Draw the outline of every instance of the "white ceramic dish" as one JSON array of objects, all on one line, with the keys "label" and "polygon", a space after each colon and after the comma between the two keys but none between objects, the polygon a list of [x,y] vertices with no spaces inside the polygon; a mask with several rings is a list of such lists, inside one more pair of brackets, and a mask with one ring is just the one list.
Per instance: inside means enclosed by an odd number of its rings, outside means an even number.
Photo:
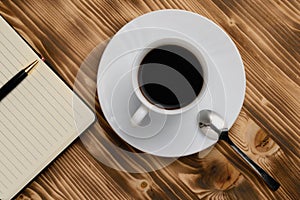
[{"label": "white ceramic dish", "polygon": [[[201,151],[215,144],[216,140],[209,139],[198,129],[197,116],[198,112],[203,109],[210,109],[219,113],[224,116],[230,129],[238,115],[244,100],[246,82],[243,64],[239,53],[236,47],[230,38],[224,31],[211,21],[197,14],[186,11],[178,10],[162,10],[149,13],[139,17],[126,24],[112,39],[107,46],[103,54],[99,65],[97,82],[97,86],[100,104],[104,114],[109,123],[116,133],[124,140],[138,149],[155,155],[167,157],[176,157],[188,155]],[[135,95],[131,79],[131,71],[134,60],[139,53],[149,44],[154,41],[174,36],[184,38],[194,43],[207,58],[209,76],[207,85],[208,89],[203,98],[196,107],[179,115],[168,116],[153,112],[150,112],[151,121],[148,126],[136,127],[132,127],[130,120],[132,114],[141,104]]]}]

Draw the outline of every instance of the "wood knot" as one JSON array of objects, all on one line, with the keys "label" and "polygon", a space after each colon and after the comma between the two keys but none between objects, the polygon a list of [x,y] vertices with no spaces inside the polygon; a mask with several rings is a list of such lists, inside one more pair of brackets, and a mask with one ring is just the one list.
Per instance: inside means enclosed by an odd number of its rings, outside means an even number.
[{"label": "wood knot", "polygon": [[261,156],[268,156],[274,154],[279,148],[279,147],[264,130],[261,129],[256,123],[251,120],[248,121],[245,137],[246,136],[245,140],[247,141],[247,146],[249,146],[249,149],[252,153],[252,159],[256,159]]},{"label": "wood knot", "polygon": [[245,178],[241,175],[240,171],[235,168],[225,156],[221,154],[218,150],[214,148],[206,157],[202,159],[198,163],[190,163],[190,166],[193,166],[195,170],[192,172],[187,171],[187,172],[178,174],[179,179],[194,193],[199,193],[199,191],[204,191],[222,193],[226,191],[236,190],[232,188],[240,187],[241,184],[245,182]]},{"label": "wood knot", "polygon": [[148,190],[149,186],[149,185],[148,181],[144,180],[141,180],[139,183],[138,188],[143,191]]},{"label": "wood knot", "polygon": [[254,139],[254,148],[251,150],[255,151],[255,153],[262,155],[270,155],[272,154],[279,149],[279,146],[271,139],[269,135],[265,133],[262,129],[259,129],[256,133]]},{"label": "wood knot", "polygon": [[143,188],[143,189],[147,187],[148,185],[146,181],[142,181],[141,184],[141,188]]},{"label": "wood knot", "polygon": [[[17,200],[29,200],[33,198],[27,196],[23,194],[20,194],[17,198]],[[39,199],[38,197],[37,199]]]},{"label": "wood knot", "polygon": [[215,160],[205,167],[201,168],[197,182],[200,186],[201,187],[207,189],[211,189],[223,191],[227,190],[235,186],[240,177],[240,172],[235,169],[227,160],[221,161],[217,161]]},{"label": "wood knot", "polygon": [[228,23],[230,27],[231,26],[235,26],[236,24],[234,20],[233,19],[229,19]]}]

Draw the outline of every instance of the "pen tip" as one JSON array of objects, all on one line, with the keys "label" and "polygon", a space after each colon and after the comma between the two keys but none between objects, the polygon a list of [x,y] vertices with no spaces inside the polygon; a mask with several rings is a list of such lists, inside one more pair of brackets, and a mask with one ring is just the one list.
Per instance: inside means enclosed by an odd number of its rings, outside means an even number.
[{"label": "pen tip", "polygon": [[44,61],[45,61],[45,59],[42,55],[41,60]]},{"label": "pen tip", "polygon": [[37,65],[39,61],[37,60],[34,61],[24,69],[26,73],[28,73]]}]

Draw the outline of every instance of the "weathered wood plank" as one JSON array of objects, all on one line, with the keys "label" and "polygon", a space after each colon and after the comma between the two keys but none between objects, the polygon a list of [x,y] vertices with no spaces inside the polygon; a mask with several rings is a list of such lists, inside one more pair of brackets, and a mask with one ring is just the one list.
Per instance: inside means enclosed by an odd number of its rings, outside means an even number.
[{"label": "weathered wood plank", "polygon": [[[152,1],[148,0],[116,1],[67,1],[51,0],[11,1],[0,1],[0,12],[33,47],[43,55],[69,85],[73,86],[79,67],[94,48],[111,37],[125,24],[136,17],[153,10],[174,8],[193,11],[209,18],[222,27],[231,37],[236,44],[243,58],[247,79],[247,88],[243,110],[230,132],[230,137],[244,152],[279,181],[283,185],[277,192],[271,192],[244,162],[229,148],[221,142],[204,158],[197,154],[181,158],[165,168],[148,173],[127,173],[110,168],[94,159],[98,156],[116,165],[122,162],[137,168],[150,168],[152,163],[163,162],[159,159],[150,156],[145,159],[138,157],[138,163],[120,151],[116,154],[111,154],[115,149],[115,144],[131,152],[138,152],[121,140],[111,129],[103,117],[94,90],[84,90],[84,85],[78,85],[79,93],[86,97],[89,104],[97,109],[99,121],[83,135],[84,141],[89,144],[88,149],[79,139],[74,143],[26,188],[22,192],[17,199],[132,199],[241,199],[245,198],[258,199],[300,199],[299,170],[300,90],[299,85],[300,61],[300,5],[299,1],[223,1],[219,0],[207,1],[189,0],[185,1],[173,0]],[[84,72],[86,80],[90,86],[95,87],[96,71],[92,69]]]}]

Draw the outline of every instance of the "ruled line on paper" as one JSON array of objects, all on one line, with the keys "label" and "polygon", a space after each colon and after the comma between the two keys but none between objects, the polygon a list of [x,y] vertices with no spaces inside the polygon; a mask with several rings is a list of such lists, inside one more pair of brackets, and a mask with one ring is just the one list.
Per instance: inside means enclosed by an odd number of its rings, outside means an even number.
[{"label": "ruled line on paper", "polygon": [[[27,163],[32,164],[32,162],[24,153],[24,151],[22,151],[17,147],[19,147],[18,145],[15,149],[22,155],[22,158],[24,158],[29,162]],[[12,139],[7,136],[1,131],[1,133],[3,136],[11,145],[12,147],[14,144],[15,143],[11,140]],[[22,150],[24,150],[23,147]],[[26,147],[25,149],[27,150]],[[28,152],[29,154],[29,151]]]},{"label": "ruled line on paper", "polygon": [[[0,171],[2,175],[6,180],[7,181],[11,184],[12,184],[12,181],[8,178],[6,174],[1,171],[3,170],[0,170]],[[0,164],[5,167],[2,163],[1,161]]]},{"label": "ruled line on paper", "polygon": [[[15,94],[13,92],[12,96],[14,97],[14,103],[9,99],[8,98],[8,103],[10,103],[9,109],[7,106],[8,110],[13,113],[19,113],[24,117],[23,119],[33,127],[37,134],[38,135],[42,137],[50,145],[52,144],[46,136],[47,136],[51,135],[54,140],[57,141],[57,138],[55,137],[54,136],[50,130],[45,127],[48,125],[52,125],[46,119],[45,121],[46,117],[45,116],[39,117],[39,111],[30,103],[34,103],[35,102],[30,102],[23,93],[18,93],[21,95]],[[39,133],[43,130],[44,130],[49,133],[46,134],[46,135]],[[31,134],[38,142],[41,142],[35,136]],[[26,106],[26,103],[31,105],[29,106],[31,107]],[[51,126],[58,131],[55,126]],[[33,121],[38,123],[33,124]],[[16,95],[20,96],[19,97],[18,99]],[[18,103],[18,106],[16,106],[16,103]],[[46,149],[45,145],[44,147],[43,145],[44,149]],[[38,116],[35,114],[36,113],[38,113]],[[25,114],[26,115],[28,116],[26,118]],[[16,107],[18,108],[20,109],[16,109]],[[34,110],[35,113],[33,113]]]},{"label": "ruled line on paper", "polygon": [[[62,124],[61,123],[55,116],[52,115],[56,112],[49,112],[50,109],[45,106],[48,106],[43,104],[39,101],[37,101],[37,98],[34,98],[32,103],[34,106],[32,105],[33,109],[37,110],[36,109],[36,107],[39,106],[46,111],[49,116],[50,116],[52,120],[56,121],[57,125],[59,125],[58,124],[66,130],[63,131],[67,131],[68,130],[66,126]],[[40,94],[41,93],[36,90],[31,91],[29,89],[28,91],[28,87],[24,87],[23,89],[22,87],[22,91],[19,91],[18,88],[15,89],[15,90],[20,92],[20,93],[22,97],[22,100],[26,100],[28,101],[26,97],[23,93],[26,92],[30,94],[30,96],[35,96]],[[50,124],[62,137],[61,132],[62,131],[59,131],[55,125],[56,124],[51,123]],[[47,100],[48,99],[44,97],[43,102],[46,102]],[[53,105],[52,106],[53,110],[57,110]],[[36,92],[35,95],[31,92]],[[19,101],[18,100],[17,97],[15,100]],[[44,116],[42,116],[45,118],[48,118]],[[71,126],[69,121],[69,126]],[[48,120],[50,120],[49,117]]]},{"label": "ruled line on paper", "polygon": [[[7,185],[3,183],[1,179],[0,180],[1,185],[5,187],[7,190]],[[0,196],[2,193],[0,190],[0,192]],[[1,199],[1,196],[0,197]]]},{"label": "ruled line on paper", "polygon": [[[30,146],[34,148],[35,148],[34,152],[38,152],[41,156],[41,152],[38,150],[36,150],[36,148],[30,140],[27,140],[29,139],[23,136],[25,135],[22,135],[23,130],[21,130],[16,126],[9,121],[7,119],[7,124],[3,123],[4,127],[5,127],[8,129],[4,131],[9,131],[18,141],[18,142],[22,144],[25,149],[32,155],[35,160],[37,160],[37,159],[36,155],[34,155],[32,150],[28,149],[25,145],[25,142],[30,144],[27,146]],[[19,137],[16,136],[12,130],[11,132],[11,129],[15,131],[24,137],[21,138],[24,138],[23,143],[20,139],[19,141]],[[6,125],[9,125],[10,125],[9,127],[10,127],[14,127],[12,128],[8,128],[8,127],[9,126]],[[24,128],[28,131],[27,129],[29,128],[25,127]],[[19,126],[22,125],[24,124],[19,124]],[[1,109],[0,112],[1,113],[2,113]]]},{"label": "ruled line on paper", "polygon": [[[40,135],[51,145],[51,142],[45,137],[51,135],[54,140],[56,141],[58,140],[49,129],[49,126],[52,126],[52,128],[59,132],[56,127],[47,120],[44,120],[48,118],[42,113],[39,113],[39,112],[35,106],[30,105],[30,107],[29,107],[23,104],[26,103],[28,104],[31,103],[35,104],[34,103],[36,102],[30,102],[23,93],[20,93],[22,101],[20,101],[20,99],[16,97],[16,94],[11,94],[15,97],[15,101],[16,101],[21,105],[20,108],[21,109],[25,111],[21,112],[20,110],[16,112],[18,112],[26,118],[29,124],[30,123],[38,132],[37,128],[39,128],[40,131],[44,130],[49,133],[46,136],[42,134],[38,133]],[[26,117],[24,113],[28,113],[32,117],[34,122],[38,122],[37,124],[33,124],[33,122],[27,118]],[[11,101],[12,100],[7,100],[12,104],[11,108],[14,109],[13,104]],[[35,113],[31,112],[34,111]],[[48,125],[48,129],[47,127]]]},{"label": "ruled line on paper", "polygon": [[[7,46],[2,42],[3,45],[7,50],[8,51],[13,54],[15,59],[20,63],[22,63],[25,61],[21,61],[19,58],[21,57],[28,62],[30,62],[30,60],[26,59],[26,55],[24,55],[24,53],[17,48],[16,47],[5,35],[0,32],[0,33],[3,37],[5,42],[9,43],[10,47],[11,48],[7,48]],[[59,95],[63,101],[64,102],[60,101],[57,100],[59,99],[54,99],[56,100],[60,103],[58,104],[65,106],[69,106],[70,109],[72,109],[71,105],[68,103],[64,95],[63,95],[56,90],[56,94],[55,94],[57,97],[57,93]],[[49,90],[49,86],[52,89],[56,89],[52,85],[44,75],[43,73],[38,72],[38,74],[42,76],[45,81],[48,81],[47,87]],[[84,115],[76,110],[75,109],[76,114],[80,117],[84,117],[82,116]],[[13,52],[18,52],[19,57],[12,53],[12,50],[9,49],[12,48],[13,48]],[[70,117],[72,117],[74,116],[70,114],[72,113],[66,113],[70,115]],[[41,83],[43,83],[42,81]]]},{"label": "ruled line on paper", "polygon": [[[14,117],[17,118],[16,115],[16,114],[20,113],[24,118],[25,120],[20,122],[23,126],[25,122],[26,123],[29,123],[27,124],[34,128],[35,132],[36,133],[41,136],[42,136],[45,141],[51,146],[51,143],[48,138],[41,134],[38,133],[41,132],[37,129],[36,124],[34,125],[32,121],[26,117],[24,113],[19,111],[20,110],[15,109],[14,104],[10,101],[9,100],[10,105],[9,103],[10,107],[6,107],[10,113],[11,112]],[[27,129],[29,128],[25,128],[28,132],[35,140],[37,142],[46,150],[47,150],[47,148],[43,142],[34,135],[34,133],[29,130]],[[36,120],[36,117],[28,110],[28,114],[29,112],[33,118],[34,117]],[[22,105],[24,104],[20,101],[17,101]],[[52,133],[48,130],[47,128],[47,132]],[[41,123],[37,120],[36,122],[37,122]],[[27,109],[26,107],[25,107],[24,105],[25,109]],[[24,134],[23,136],[25,137]],[[43,125],[42,127],[44,127]],[[41,152],[40,154],[42,154]],[[56,140],[57,142],[57,139]]]},{"label": "ruled line on paper", "polygon": [[19,168],[15,165],[14,164],[11,160],[6,153],[2,152],[2,150],[0,150],[0,152],[3,156],[2,158],[4,161],[3,157],[7,160],[10,165],[11,163],[11,166],[12,168],[9,168],[10,173],[17,179],[17,176],[14,172],[10,171],[14,169],[13,168],[21,175],[23,175],[23,174]]},{"label": "ruled line on paper", "polygon": [[[59,110],[61,110],[65,111],[65,109],[61,106],[60,105],[60,109],[55,109],[55,107],[50,103],[51,101],[49,100],[53,100],[56,101],[55,98],[55,94],[49,95],[51,99],[46,98],[43,93],[43,92],[40,91],[47,91],[47,89],[45,88],[37,88],[38,86],[31,82],[29,82],[28,86],[32,87],[32,91],[28,90],[28,87],[25,87],[24,88],[22,92],[26,92],[34,96],[32,93],[33,91],[36,94],[40,95],[43,101],[37,101],[37,103],[44,107],[47,105],[42,104],[40,103],[43,102],[45,103],[49,106],[51,106],[55,112],[59,114],[61,118],[62,119],[64,120],[71,126],[70,122],[66,121],[66,120],[62,115]],[[50,113],[48,108],[45,108],[46,112],[47,112],[51,115],[53,120],[55,120],[58,124],[60,123],[58,119],[55,118],[51,112]],[[14,65],[11,61],[4,57],[10,65],[10,66],[14,66]],[[37,81],[35,76],[34,78],[37,84],[38,82],[40,87],[41,85],[41,81]],[[10,71],[10,76],[13,76],[13,72]],[[48,83],[48,85],[52,85],[52,83]],[[0,53],[3,55],[4,55],[1,51]],[[59,105],[59,103],[57,102],[58,104],[55,105]],[[21,63],[18,64],[21,65]],[[7,77],[6,77],[7,79],[9,78]],[[70,113],[67,114],[70,115]],[[65,114],[68,112],[64,113]]]},{"label": "ruled line on paper", "polygon": [[[18,59],[19,63],[21,63],[23,62],[19,60],[19,57],[25,58],[24,59],[28,62],[30,62],[30,60],[26,59],[26,56],[17,48],[15,46],[4,34],[1,35],[4,37],[5,41],[6,41],[10,44],[11,48],[15,49],[13,51],[14,52],[18,52],[18,55],[21,55],[19,56],[14,56],[17,61]],[[62,98],[64,102],[60,102],[60,104],[64,103],[64,106],[69,106],[69,108],[72,108],[68,101],[66,100],[65,96],[60,93],[57,91],[55,92]],[[47,81],[48,80],[43,74],[38,72],[44,79],[45,80]],[[75,111],[77,115],[78,114],[81,118],[83,116],[82,113]],[[48,89],[49,87],[53,89],[56,89],[50,84],[47,85]],[[7,48],[5,44],[4,45],[8,50],[9,51],[11,52],[11,50],[8,49],[10,48]],[[70,114],[72,113],[69,113],[71,117],[74,117]]]},{"label": "ruled line on paper", "polygon": [[[1,159],[0,161],[3,166],[5,166],[5,167],[10,174],[16,179],[17,179],[16,175],[11,171],[11,168],[6,165],[9,165],[2,162],[6,160],[2,159],[4,160]],[[0,151],[0,152],[6,159],[6,156]]]},{"label": "ruled line on paper", "polygon": [[[69,144],[78,136],[78,131],[74,120],[73,111],[73,92],[44,62],[40,62],[30,75],[25,79],[8,95],[0,101],[0,197],[11,198],[19,192],[21,188],[27,184]],[[24,40],[8,25],[4,19],[0,15],[0,87],[22,69],[31,61],[39,57]],[[80,116],[84,119],[78,127],[87,128],[95,119],[94,113],[80,100]],[[80,129],[81,132],[85,129]]]},{"label": "ruled line on paper", "polygon": [[[15,149],[15,150],[19,152],[20,155],[21,153],[22,157],[20,158],[25,158],[30,165],[32,165],[32,161],[28,159],[26,155],[21,151],[20,150],[17,146]],[[10,146],[13,146],[14,144],[9,137],[7,137],[1,130],[0,132],[1,134],[4,138],[6,140],[10,143]]]},{"label": "ruled line on paper", "polygon": [[[41,145],[46,151],[47,149],[44,143],[35,136],[34,133],[41,135],[38,130],[35,123],[35,126],[32,121],[28,119],[29,116],[32,117],[30,116],[34,117],[35,115],[29,111],[25,114],[27,114],[27,118],[24,114],[24,113],[19,110],[15,108],[15,104],[11,103],[11,102],[8,98],[8,102],[11,104],[5,105],[4,106],[4,107],[16,121],[16,123],[20,123],[25,129],[30,136],[35,139],[37,143],[33,142],[30,138],[27,138],[24,134],[23,135],[24,131],[20,133],[23,137],[27,139],[28,143],[29,141],[30,143],[41,156],[42,154],[42,152],[38,149],[40,148],[35,146],[38,146],[33,144],[36,144]],[[42,136],[46,142],[47,141],[50,146],[51,144],[51,143],[48,138],[46,138],[43,134]],[[19,113],[23,116],[22,120],[18,120],[17,113]],[[33,127],[35,131],[33,132],[27,128],[28,124],[31,127]],[[22,105],[24,105],[23,104],[17,97],[16,100]],[[27,109],[26,106],[20,106],[19,107]],[[50,131],[47,132],[51,133]]]},{"label": "ruled line on paper", "polygon": [[13,136],[19,144],[21,144],[24,148],[25,149],[26,149],[29,154],[36,160],[37,158],[33,155],[32,151],[31,151],[26,147],[24,143],[19,140],[17,136],[16,138],[15,132],[14,134],[4,123],[2,125],[6,128],[5,131],[6,131],[11,135],[9,136]]},{"label": "ruled line on paper", "polygon": [[[7,48],[7,44],[5,44],[5,42],[9,44],[12,46],[10,47],[13,47],[14,50],[16,50],[16,49],[15,45],[11,42],[9,40],[1,31],[0,33],[0,45],[1,43],[3,47],[9,52],[10,52],[10,55],[16,59],[14,60],[19,60],[20,57],[21,59],[21,57],[25,59],[25,58],[19,50],[15,51],[12,52],[10,49],[13,49],[8,47]],[[3,49],[2,47],[1,49]]]},{"label": "ruled line on paper", "polygon": [[[14,165],[7,155],[1,151],[0,152],[2,154],[2,158],[1,162],[5,161],[6,159],[8,164],[15,168],[21,175],[23,175],[21,171],[16,167]],[[12,176],[16,179],[17,179],[17,175],[13,172],[12,173],[13,168],[7,167],[7,163],[6,165],[5,164],[6,168]],[[5,159],[3,159],[4,157]]]},{"label": "ruled line on paper", "polygon": [[16,153],[13,153],[9,147],[4,143],[3,144],[2,140],[0,140],[1,145],[5,147],[5,150],[6,148],[8,152],[12,155],[13,155],[14,158],[19,161],[26,170],[29,169],[24,165],[23,161],[19,160],[19,158],[14,154]]},{"label": "ruled line on paper", "polygon": [[[49,121],[46,120],[42,121],[41,122],[42,118],[46,118],[45,116],[39,117],[38,117],[31,112],[27,107],[28,106],[25,106],[23,102],[26,101],[28,102],[27,98],[21,93],[19,93],[23,96],[21,96],[22,101],[20,101],[20,97],[18,98],[16,98],[15,94],[13,94],[11,95],[15,97],[15,103],[19,103],[26,112],[26,113],[30,113],[35,122],[38,122],[38,124],[34,124],[39,126],[35,127],[32,121],[28,120],[24,114],[23,112],[17,111],[15,112],[18,112],[27,120],[30,125],[36,129],[37,128],[39,128],[40,132],[43,130],[47,132],[47,134],[51,135],[54,139],[56,141],[58,140],[49,129],[46,128],[46,124],[49,124],[50,127]],[[45,137],[48,135],[38,134],[40,135],[50,144],[51,144],[49,140]],[[12,106],[13,104],[9,98],[8,102],[10,102]],[[35,107],[34,106],[33,109],[37,112],[39,111],[35,110]],[[15,109],[13,108],[15,107],[11,106],[12,109]],[[45,146],[44,148],[46,149]],[[55,128],[54,126],[53,128]],[[41,128],[43,129],[40,129]]]},{"label": "ruled line on paper", "polygon": [[[56,111],[61,117],[63,121],[64,119],[66,123],[70,123],[65,119],[64,115],[69,115],[70,118],[74,117],[68,112],[60,113],[65,110],[65,109],[57,99],[58,98],[54,98],[52,99],[58,103],[57,105],[61,108],[60,109],[56,109]],[[24,61],[22,62],[18,57],[14,56],[13,55],[14,59],[9,59],[5,58],[5,54],[2,52],[1,52],[4,57],[15,70],[17,68],[14,66],[23,66],[21,65],[25,62]],[[54,88],[52,87],[54,87],[51,82],[50,82],[44,77],[43,76],[43,80],[39,78],[39,82],[40,86],[44,87],[44,89]],[[4,46],[3,42],[1,43],[0,41],[0,43],[3,47],[0,46],[1,49],[5,48],[6,53],[10,53],[10,54],[14,55],[14,52],[18,52],[18,50],[13,44],[12,46],[14,49],[14,51],[11,50]],[[56,90],[53,91],[57,93],[56,94],[52,93],[50,93],[57,97],[57,94],[62,95]],[[24,55],[20,52],[20,54],[19,55],[24,58],[24,60],[28,61],[29,63],[29,60],[26,60]],[[30,85],[34,87],[36,90],[36,86],[34,84],[30,83]],[[37,81],[37,78],[39,77],[34,76],[35,81]],[[68,105],[70,109],[71,107],[69,103],[68,103],[64,106]],[[17,62],[13,63],[12,64],[12,60],[14,60]],[[12,73],[10,75],[12,76],[14,72],[10,72]],[[38,74],[42,76],[42,74],[40,73]],[[64,101],[66,101],[65,97],[64,99],[63,97]],[[36,71],[40,72],[37,70],[36,70]],[[40,93],[40,94],[44,95],[41,93]],[[46,87],[48,88],[45,88]]]}]

